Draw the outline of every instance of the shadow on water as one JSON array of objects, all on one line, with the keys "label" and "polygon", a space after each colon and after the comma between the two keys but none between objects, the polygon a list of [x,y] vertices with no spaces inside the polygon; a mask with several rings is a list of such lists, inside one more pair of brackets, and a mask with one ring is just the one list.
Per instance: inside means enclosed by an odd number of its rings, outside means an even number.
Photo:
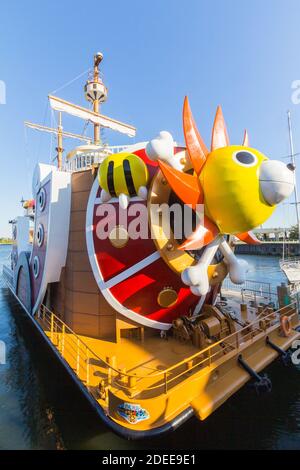
[{"label": "shadow on water", "polygon": [[266,370],[273,383],[273,390],[269,395],[257,397],[253,389],[246,386],[204,422],[200,422],[193,418],[175,432],[159,438],[145,441],[126,441],[113,434],[101,422],[62,367],[54,358],[52,353],[36,333],[34,328],[7,288],[0,288],[0,340],[5,341],[7,348],[7,364],[0,367],[0,449],[53,449],[57,448],[78,449],[193,449],[300,449],[300,366],[285,366],[278,360]]}]

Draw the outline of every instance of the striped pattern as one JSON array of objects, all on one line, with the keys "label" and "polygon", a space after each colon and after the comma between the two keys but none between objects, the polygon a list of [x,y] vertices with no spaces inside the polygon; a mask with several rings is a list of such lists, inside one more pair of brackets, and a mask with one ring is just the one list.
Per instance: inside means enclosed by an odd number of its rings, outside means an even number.
[{"label": "striped pattern", "polygon": [[[130,163],[128,159],[124,159],[123,163],[123,167],[124,175],[128,192],[131,198],[132,197],[136,196],[137,194],[134,183],[131,170]],[[112,197],[116,197],[117,196],[115,188],[114,173],[114,166],[115,162],[113,160],[109,162],[107,174],[107,185],[109,192]]]}]

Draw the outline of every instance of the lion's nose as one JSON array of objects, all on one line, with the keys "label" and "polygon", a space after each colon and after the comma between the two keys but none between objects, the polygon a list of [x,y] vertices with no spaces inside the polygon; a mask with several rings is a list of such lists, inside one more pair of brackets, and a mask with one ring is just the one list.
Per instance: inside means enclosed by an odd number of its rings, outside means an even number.
[{"label": "lion's nose", "polygon": [[292,164],[286,165],[282,162],[274,160],[268,160],[261,164],[259,176],[260,186],[265,201],[270,205],[277,205],[291,194],[294,188],[295,180],[294,167]]}]

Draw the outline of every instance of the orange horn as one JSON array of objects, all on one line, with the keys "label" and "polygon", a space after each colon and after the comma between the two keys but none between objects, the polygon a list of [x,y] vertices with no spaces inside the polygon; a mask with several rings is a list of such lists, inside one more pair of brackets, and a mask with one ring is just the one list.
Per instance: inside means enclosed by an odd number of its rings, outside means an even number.
[{"label": "orange horn", "polygon": [[183,109],[183,127],[185,140],[188,152],[195,172],[199,175],[204,164],[207,156],[209,152],[202,139],[197,128],[193,117],[191,111],[189,104],[188,98],[185,97]]},{"label": "orange horn", "polygon": [[249,145],[249,138],[247,130],[245,130],[244,133],[243,142],[243,146],[249,147],[250,143]]},{"label": "orange horn", "polygon": [[186,204],[194,208],[199,204],[202,204],[204,199],[202,190],[197,176],[188,174],[170,167],[170,166],[163,162],[164,161],[159,160],[159,166],[164,176],[168,182],[170,186],[179,198]]},{"label": "orange horn", "polygon": [[194,232],[190,235],[186,241],[179,246],[179,250],[197,250],[202,248],[207,245],[212,241],[213,241],[219,232],[218,227],[205,216],[204,215],[204,226],[199,224]]},{"label": "orange horn", "polygon": [[214,122],[212,134],[211,151],[215,150],[219,148],[225,147],[229,145],[229,140],[227,132],[226,126],[221,107],[219,106],[218,106]]}]

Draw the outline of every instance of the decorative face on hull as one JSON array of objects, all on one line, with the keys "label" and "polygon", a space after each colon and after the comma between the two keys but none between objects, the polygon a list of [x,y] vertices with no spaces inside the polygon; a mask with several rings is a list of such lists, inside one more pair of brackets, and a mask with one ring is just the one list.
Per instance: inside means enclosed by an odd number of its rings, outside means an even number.
[{"label": "decorative face on hull", "polygon": [[[87,213],[87,245],[94,276],[105,299],[114,309],[130,320],[146,326],[161,329],[170,329],[173,320],[183,315],[192,314],[205,303],[214,303],[219,291],[220,284],[228,272],[233,283],[243,283],[247,272],[246,264],[235,257],[226,235],[234,235],[249,243],[259,242],[249,231],[264,222],[272,213],[276,205],[293,190],[294,175],[283,163],[268,160],[266,156],[249,146],[247,132],[242,146],[230,145],[221,109],[218,108],[213,128],[211,150],[207,149],[197,129],[186,98],[183,113],[183,124],[186,149],[178,147],[169,133],[162,131],[144,147],[131,148],[131,153],[124,152],[107,157],[101,165],[90,195]],[[200,203],[204,209],[204,219],[184,241],[176,239],[175,234],[164,235],[164,224],[154,218],[156,204],[171,204],[177,199],[181,208],[183,202],[195,210]],[[128,227],[123,226],[119,217],[115,222],[107,239],[99,239],[96,228],[106,224],[106,203],[117,209],[120,205],[129,214],[134,213],[136,206],[142,203],[149,215],[149,230],[156,236],[143,239],[130,238]],[[115,241],[115,233],[126,234],[121,244]]]},{"label": "decorative face on hull", "polygon": [[245,131],[243,146],[230,145],[222,112],[220,107],[218,107],[213,128],[212,136],[211,151],[207,149],[197,129],[189,107],[188,98],[184,101],[183,117],[184,131],[187,147],[194,171],[193,176],[173,168],[164,161],[159,159],[160,167],[169,184],[180,199],[185,203],[195,208],[197,204],[203,204],[205,217],[204,222],[204,230],[198,227],[186,242],[182,245],[182,249],[198,249],[208,244],[219,234],[228,234],[235,235],[243,240],[256,242],[254,238],[249,232],[253,229],[267,220],[274,210],[276,205],[292,193],[294,186],[294,173],[280,161],[270,161],[267,157],[257,150],[249,147],[248,136]]},{"label": "decorative face on hull", "polygon": [[[88,202],[86,225],[87,247],[93,273],[99,288],[104,298],[114,309],[129,320],[145,326],[162,330],[170,329],[173,321],[185,312],[192,313],[199,300],[183,282],[180,277],[181,272],[175,272],[165,260],[164,255],[149,232],[149,237],[144,239],[124,238],[123,243],[118,243],[114,240],[116,229],[121,227],[120,215],[118,211],[120,203],[120,198],[112,197],[106,202],[102,201],[101,194],[104,188],[99,185],[99,178],[94,181]],[[137,144],[134,155],[146,164],[149,176],[149,201],[135,195],[130,198],[127,210],[129,225],[133,219],[136,209],[144,206],[148,212],[149,202],[152,198],[156,198],[156,188],[167,190],[169,195],[171,189],[161,183],[161,174],[158,167],[158,163],[148,159],[144,147]],[[117,218],[111,232],[113,236],[101,240],[97,235],[97,227],[107,223],[107,216],[106,209],[116,209]],[[206,299],[206,303],[211,303],[217,294],[217,283],[215,279],[211,291]],[[185,253],[176,249],[169,254],[175,256],[177,251],[178,257],[188,258],[189,266],[194,262],[193,258]],[[174,148],[174,155],[184,155],[186,150],[182,148]],[[126,235],[128,228],[122,225],[121,232]],[[99,173],[105,175],[105,168],[100,166]],[[133,180],[139,182],[138,175],[134,173]],[[140,170],[145,173],[142,165]],[[120,187],[116,180],[116,187]]]}]

